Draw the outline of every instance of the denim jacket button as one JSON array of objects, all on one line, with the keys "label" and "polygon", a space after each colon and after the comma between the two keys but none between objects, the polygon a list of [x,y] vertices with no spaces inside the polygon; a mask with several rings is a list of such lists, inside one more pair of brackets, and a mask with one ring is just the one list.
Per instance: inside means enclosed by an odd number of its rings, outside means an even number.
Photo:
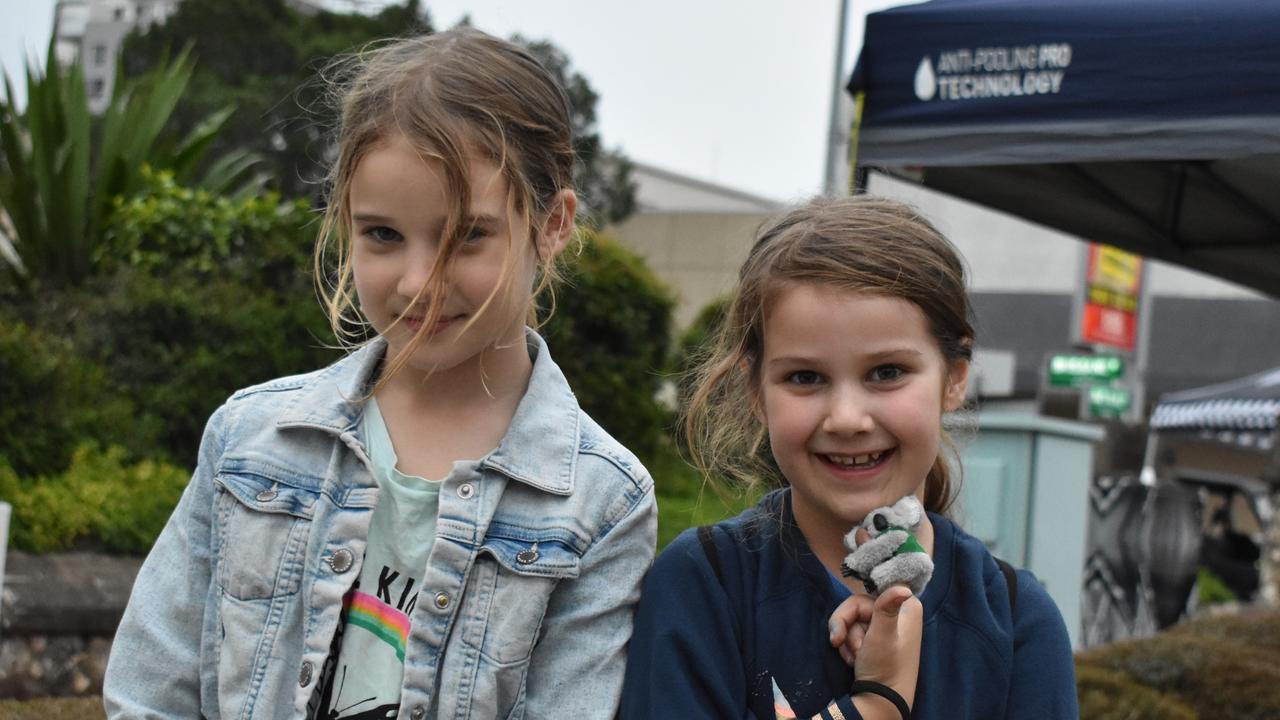
[{"label": "denim jacket button", "polygon": [[421,706],[416,706],[413,710],[411,714],[411,720],[422,720],[425,716],[425,709]]},{"label": "denim jacket button", "polygon": [[304,662],[301,667],[299,678],[299,683],[301,687],[307,687],[311,681],[313,673],[313,665],[309,662]]},{"label": "denim jacket button", "polygon": [[539,554],[536,544],[529,549],[522,551],[516,555],[516,559],[519,564],[530,564],[536,561],[539,556]]},{"label": "denim jacket button", "polygon": [[462,499],[467,500],[474,496],[474,486],[469,483],[463,483],[458,487],[457,492],[458,496]]},{"label": "denim jacket button", "polygon": [[340,574],[349,570],[353,564],[353,556],[351,552],[345,548],[341,548],[334,552],[332,556],[328,559],[328,563],[333,571]]},{"label": "denim jacket button", "polygon": [[443,610],[449,606],[451,600],[449,595],[444,592],[440,592],[435,595],[434,602],[435,605],[438,609]]},{"label": "denim jacket button", "polygon": [[260,502],[269,502],[277,497],[278,495],[277,491],[273,489],[269,489],[261,492],[256,495],[256,499]]}]

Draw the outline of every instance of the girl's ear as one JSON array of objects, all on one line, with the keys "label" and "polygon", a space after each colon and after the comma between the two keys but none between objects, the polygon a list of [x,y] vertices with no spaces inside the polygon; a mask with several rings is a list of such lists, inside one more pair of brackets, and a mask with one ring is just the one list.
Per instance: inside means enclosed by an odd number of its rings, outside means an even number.
[{"label": "girl's ear", "polygon": [[951,362],[946,381],[946,386],[944,390],[944,411],[949,412],[958,409],[964,404],[967,388],[967,382],[970,364],[969,360],[959,359]]},{"label": "girl's ear", "polygon": [[573,190],[566,188],[557,193],[550,205],[550,210],[540,229],[538,244],[539,257],[545,260],[550,260],[560,253],[568,244],[572,237],[575,227],[577,199]]}]

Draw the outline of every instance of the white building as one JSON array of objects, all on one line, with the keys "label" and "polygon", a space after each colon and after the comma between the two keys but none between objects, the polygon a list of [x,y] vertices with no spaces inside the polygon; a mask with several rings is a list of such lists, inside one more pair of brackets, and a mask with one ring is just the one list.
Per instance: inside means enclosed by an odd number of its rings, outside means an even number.
[{"label": "white building", "polygon": [[58,0],[55,9],[54,31],[56,58],[65,65],[79,61],[83,69],[90,110],[95,113],[102,113],[110,102],[116,70],[116,60],[125,37],[134,29],[145,28],[155,23],[162,23],[176,10],[179,0]]}]

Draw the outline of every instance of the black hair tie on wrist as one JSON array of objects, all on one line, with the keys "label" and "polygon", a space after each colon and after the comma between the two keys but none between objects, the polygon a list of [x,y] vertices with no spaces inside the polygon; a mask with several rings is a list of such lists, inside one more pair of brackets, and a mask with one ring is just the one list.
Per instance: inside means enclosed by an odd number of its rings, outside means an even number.
[{"label": "black hair tie on wrist", "polygon": [[911,720],[911,710],[904,698],[896,691],[890,687],[878,682],[866,680],[855,680],[850,689],[850,695],[869,693],[879,695],[893,704],[899,711],[904,720]]}]

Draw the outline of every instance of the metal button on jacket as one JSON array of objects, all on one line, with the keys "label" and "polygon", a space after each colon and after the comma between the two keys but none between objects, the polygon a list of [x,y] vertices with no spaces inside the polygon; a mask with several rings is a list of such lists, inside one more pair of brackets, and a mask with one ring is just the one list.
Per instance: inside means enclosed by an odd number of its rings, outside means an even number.
[{"label": "metal button on jacket", "polygon": [[268,502],[274,499],[278,496],[278,492],[274,489],[269,489],[261,492],[256,495],[256,499],[260,502]]},{"label": "metal button on jacket", "polygon": [[299,683],[301,687],[305,687],[309,685],[311,681],[313,673],[313,665],[309,662],[304,662],[301,667],[299,678]]},{"label": "metal button on jacket", "polygon": [[539,554],[536,542],[532,547],[517,554],[516,559],[519,564],[530,564],[538,560]]},{"label": "metal button on jacket", "polygon": [[332,556],[328,559],[328,563],[333,571],[340,574],[349,570],[353,564],[353,556],[351,552],[345,548],[341,548],[334,552]]},{"label": "metal button on jacket", "polygon": [[425,716],[425,709],[421,706],[416,706],[413,710],[411,714],[412,720],[422,720]]},{"label": "metal button on jacket", "polygon": [[434,603],[438,609],[444,610],[450,605],[450,596],[444,592],[438,592],[434,599]]},{"label": "metal button on jacket", "polygon": [[457,493],[460,498],[466,500],[474,496],[474,486],[469,483],[463,483],[457,488]]}]

